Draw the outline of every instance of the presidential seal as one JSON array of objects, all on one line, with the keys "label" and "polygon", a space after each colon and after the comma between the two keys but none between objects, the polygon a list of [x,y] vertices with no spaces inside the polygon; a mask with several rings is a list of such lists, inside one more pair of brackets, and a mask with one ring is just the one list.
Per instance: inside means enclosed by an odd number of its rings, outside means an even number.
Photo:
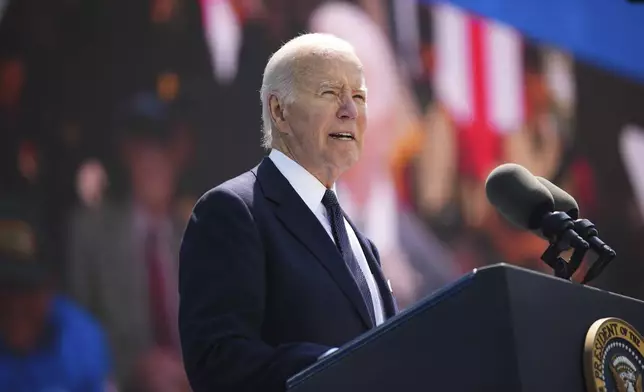
[{"label": "presidential seal", "polygon": [[644,340],[637,330],[624,321],[616,318],[605,318],[597,321],[590,327],[586,336],[584,352],[584,373],[588,392],[643,392],[644,354]]}]

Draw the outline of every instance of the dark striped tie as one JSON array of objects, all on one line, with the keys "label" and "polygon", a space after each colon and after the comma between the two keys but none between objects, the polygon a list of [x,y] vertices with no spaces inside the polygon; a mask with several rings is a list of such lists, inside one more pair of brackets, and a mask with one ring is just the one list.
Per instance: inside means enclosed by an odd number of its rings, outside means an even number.
[{"label": "dark striped tie", "polygon": [[351,248],[344,221],[344,215],[336,196],[332,190],[327,189],[322,200],[323,205],[327,209],[335,242],[341,254],[361,293],[372,322],[375,324],[375,318],[372,297],[365,277]]}]

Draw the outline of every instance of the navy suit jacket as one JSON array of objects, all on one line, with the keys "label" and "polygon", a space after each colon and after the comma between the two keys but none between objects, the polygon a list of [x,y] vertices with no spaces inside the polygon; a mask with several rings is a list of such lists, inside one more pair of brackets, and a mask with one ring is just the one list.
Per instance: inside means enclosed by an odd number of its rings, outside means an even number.
[{"label": "navy suit jacket", "polygon": [[[184,362],[188,377],[195,392],[258,391],[284,391],[287,379],[316,361],[326,350],[343,345],[374,327],[358,289],[334,243],[316,217],[269,158],[264,158],[259,166],[208,191],[196,204],[185,232],[180,252],[180,307],[179,322]],[[376,280],[382,298],[386,318],[392,317],[397,311],[394,299],[383,276],[376,247],[354,228]]]}]

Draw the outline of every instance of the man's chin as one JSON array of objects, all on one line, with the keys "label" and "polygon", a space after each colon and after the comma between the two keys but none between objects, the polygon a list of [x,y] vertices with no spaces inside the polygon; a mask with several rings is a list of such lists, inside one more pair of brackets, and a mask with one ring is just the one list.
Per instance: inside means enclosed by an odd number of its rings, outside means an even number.
[{"label": "man's chin", "polygon": [[354,171],[355,168],[358,167],[360,161],[359,158],[359,154],[356,153],[355,155],[345,155],[339,158],[336,162],[338,162],[337,166],[343,175],[347,174],[349,172]]}]

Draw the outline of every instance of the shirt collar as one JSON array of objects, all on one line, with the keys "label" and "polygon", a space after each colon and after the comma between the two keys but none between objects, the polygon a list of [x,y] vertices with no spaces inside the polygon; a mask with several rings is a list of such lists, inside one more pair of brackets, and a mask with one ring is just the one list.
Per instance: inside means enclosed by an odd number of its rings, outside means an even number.
[{"label": "shirt collar", "polygon": [[[280,151],[273,149],[268,156],[278,169],[291,185],[296,192],[313,213],[317,209],[321,202],[327,188],[314,176],[303,167]],[[331,189],[335,192],[335,183]]]}]

